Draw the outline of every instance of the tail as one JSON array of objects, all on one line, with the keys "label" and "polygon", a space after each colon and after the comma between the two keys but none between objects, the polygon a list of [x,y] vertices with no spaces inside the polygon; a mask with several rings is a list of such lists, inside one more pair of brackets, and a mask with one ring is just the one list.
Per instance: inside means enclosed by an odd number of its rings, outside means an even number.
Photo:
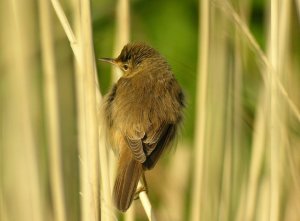
[{"label": "tail", "polygon": [[129,208],[133,200],[136,190],[138,182],[141,176],[143,171],[142,166],[142,164],[133,159],[132,154],[127,152],[125,156],[125,153],[121,156],[118,168],[116,180],[114,186],[113,193],[113,197],[116,208],[121,211],[124,212]]}]

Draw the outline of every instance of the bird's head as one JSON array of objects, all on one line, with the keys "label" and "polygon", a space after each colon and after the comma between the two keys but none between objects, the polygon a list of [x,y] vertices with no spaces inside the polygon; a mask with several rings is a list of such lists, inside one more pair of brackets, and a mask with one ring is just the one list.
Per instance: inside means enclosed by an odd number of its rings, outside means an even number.
[{"label": "bird's head", "polygon": [[149,46],[143,43],[128,43],[128,44],[124,46],[120,54],[117,58],[102,58],[98,59],[98,60],[109,63],[115,65],[120,68],[124,75],[129,77],[133,75],[144,68],[151,68],[151,64],[153,65],[158,60],[164,60],[156,50]]}]

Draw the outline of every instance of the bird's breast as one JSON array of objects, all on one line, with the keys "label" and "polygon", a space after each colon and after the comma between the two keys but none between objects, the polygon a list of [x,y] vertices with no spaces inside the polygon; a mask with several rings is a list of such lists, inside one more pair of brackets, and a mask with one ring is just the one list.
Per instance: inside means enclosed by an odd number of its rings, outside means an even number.
[{"label": "bird's breast", "polygon": [[116,94],[113,106],[112,116],[117,123],[134,126],[142,124],[145,128],[150,126],[154,122],[176,122],[179,117],[181,108],[176,96],[179,86],[174,78],[161,79],[141,78],[121,79],[118,81]]}]

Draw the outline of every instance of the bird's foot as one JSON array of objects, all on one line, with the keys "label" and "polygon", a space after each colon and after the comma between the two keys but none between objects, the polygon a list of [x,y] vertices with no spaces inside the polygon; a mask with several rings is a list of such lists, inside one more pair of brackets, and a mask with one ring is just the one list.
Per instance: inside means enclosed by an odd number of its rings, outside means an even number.
[{"label": "bird's foot", "polygon": [[135,200],[139,199],[139,195],[141,192],[145,192],[148,193],[148,189],[144,186],[140,186],[136,191],[134,196],[134,200]]}]

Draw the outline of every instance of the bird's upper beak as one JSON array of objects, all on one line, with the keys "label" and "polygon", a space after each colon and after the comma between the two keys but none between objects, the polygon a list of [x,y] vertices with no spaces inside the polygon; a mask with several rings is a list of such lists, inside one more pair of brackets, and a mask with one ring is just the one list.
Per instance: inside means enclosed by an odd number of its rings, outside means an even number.
[{"label": "bird's upper beak", "polygon": [[104,62],[114,64],[112,65],[117,65],[117,63],[115,59],[111,58],[100,58],[97,60]]}]

